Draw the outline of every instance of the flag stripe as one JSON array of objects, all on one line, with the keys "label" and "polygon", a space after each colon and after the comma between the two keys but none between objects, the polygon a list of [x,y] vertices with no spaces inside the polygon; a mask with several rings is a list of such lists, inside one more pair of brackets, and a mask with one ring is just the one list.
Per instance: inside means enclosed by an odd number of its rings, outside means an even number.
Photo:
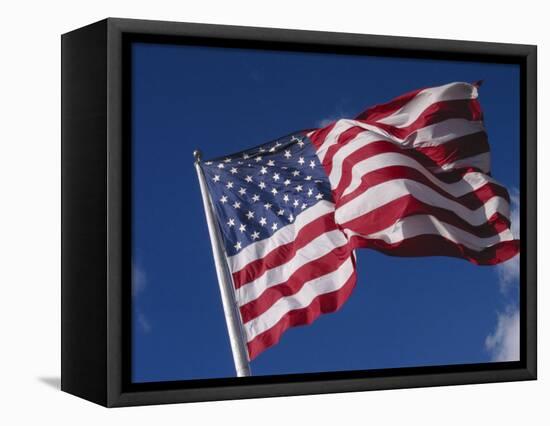
[{"label": "flag stripe", "polygon": [[441,221],[452,225],[462,230],[481,237],[488,237],[496,235],[508,228],[510,223],[507,217],[501,213],[497,212],[490,214],[487,220],[478,225],[473,225],[462,218],[453,211],[436,207],[430,204],[422,202],[409,195],[405,195],[369,212],[347,222],[342,224],[343,227],[353,230],[363,235],[369,235],[380,231],[396,223],[403,218],[416,215],[430,215]]},{"label": "flag stripe", "polygon": [[349,250],[346,238],[346,244],[340,247],[336,248],[322,256],[307,263],[294,270],[290,276],[282,283],[270,286],[261,293],[261,295],[250,301],[241,305],[240,310],[243,322],[245,323],[262,314],[281,298],[290,296],[296,293],[310,280],[318,278],[331,272],[338,268],[341,264],[349,258]]},{"label": "flag stripe", "polygon": [[410,125],[419,119],[420,115],[435,104],[446,102],[474,99],[478,97],[478,91],[476,86],[466,83],[451,83],[446,85],[422,90],[407,103],[390,115],[374,120],[381,123],[402,128]]},{"label": "flag stripe", "polygon": [[389,243],[380,239],[365,238],[361,236],[352,236],[350,239],[350,245],[355,248],[370,248],[391,256],[410,257],[437,256],[444,256],[460,258],[467,260],[475,264],[482,265],[493,265],[504,262],[517,255],[519,248],[519,240],[506,240],[483,248],[479,250],[474,250],[463,244],[457,243],[446,238],[440,235],[430,234],[424,234],[398,241],[394,243]]},{"label": "flag stripe", "polygon": [[[350,229],[344,231],[349,238],[356,236],[368,237],[367,240],[379,240],[388,244],[396,244],[408,239],[424,235],[434,235],[444,238],[450,242],[463,246],[469,249],[473,252],[481,252],[486,248],[503,241],[510,241],[514,239],[512,233],[507,229],[498,234],[488,237],[481,237],[462,230],[450,224],[442,222],[432,215],[416,215],[403,218],[386,229],[366,235],[363,235]],[[413,250],[410,255],[416,255]]]},{"label": "flag stripe", "polygon": [[290,310],[274,325],[266,331],[256,336],[251,340],[247,344],[250,359],[252,360],[266,349],[278,343],[282,335],[288,328],[303,325],[310,324],[316,320],[321,314],[325,314],[337,311],[345,302],[349,297],[355,285],[356,279],[353,273],[347,280],[338,290],[318,295],[309,306],[299,309]]},{"label": "flag stripe", "polygon": [[[410,161],[404,158],[400,161],[411,164],[411,160],[418,163],[417,168],[426,169],[428,174],[433,173],[433,170],[439,172],[445,171],[444,167],[449,168],[458,161],[462,161],[463,167],[479,165],[480,164],[467,164],[474,162],[473,158],[487,151],[488,145],[483,145],[482,140],[473,140],[471,145],[465,147],[464,152],[456,153],[452,144],[447,150],[446,145],[430,148],[432,154],[442,157],[447,157],[447,162],[438,163],[417,150],[403,149],[390,141],[381,141],[376,135],[366,134],[365,136],[357,139],[340,149],[333,159],[333,166],[329,175],[329,179],[334,192],[337,198],[341,195],[353,175],[353,169],[349,167],[344,167],[344,163],[349,164],[356,164],[381,154],[394,153],[410,159]],[[376,168],[375,160],[370,162]],[[349,169],[349,173],[343,175]]]},{"label": "flag stripe", "polygon": [[[476,179],[480,174],[469,173],[468,178],[469,188],[458,188],[450,184],[435,183],[419,170],[408,166],[388,166],[364,174],[358,187],[350,193],[344,196],[339,199],[339,206],[343,206],[369,189],[383,183],[396,179],[400,180],[402,179],[413,180],[426,186],[437,192],[441,195],[453,199],[468,208],[473,210],[478,208],[491,198],[497,196],[502,198],[509,203],[510,201],[508,191],[503,187],[493,182],[482,179]],[[456,189],[469,190],[465,193]]]},{"label": "flag stripe", "polygon": [[465,221],[472,225],[477,226],[485,222],[495,213],[499,213],[505,216],[509,216],[509,204],[505,199],[498,197],[492,197],[474,211],[447,196],[444,196],[425,185],[413,180],[405,179],[395,179],[375,186],[367,190],[343,206],[336,209],[335,217],[337,223],[343,226],[348,222],[401,197],[409,195],[420,201],[432,206],[452,211]]},{"label": "flag stripe", "polygon": [[290,311],[301,309],[307,307],[314,301],[317,296],[338,291],[345,285],[350,277],[354,276],[354,267],[352,259],[350,257],[334,271],[321,277],[310,280],[295,294],[290,297],[284,297],[280,299],[265,312],[247,323],[243,324],[249,342],[257,336],[273,327]]},{"label": "flag stripe", "polygon": [[334,247],[340,247],[347,244],[347,240],[342,232],[338,230],[334,230],[323,234],[313,240],[307,245],[297,251],[296,255],[288,262],[279,266],[269,269],[262,275],[255,280],[248,283],[236,289],[237,300],[240,305],[247,303],[257,298],[267,289],[278,284],[286,282],[293,273],[302,266],[319,258],[332,251]]},{"label": "flag stripe", "polygon": [[261,240],[246,247],[242,251],[235,255],[228,258],[229,267],[233,273],[240,270],[256,259],[262,259],[273,250],[283,245],[293,242],[297,233],[305,226],[316,219],[326,214],[334,211],[334,203],[327,201],[320,201],[314,206],[299,215],[294,222],[277,231],[272,238]]},{"label": "flag stripe", "polygon": [[313,240],[327,232],[337,229],[334,219],[333,210],[331,212],[317,218],[303,226],[301,229],[295,230],[295,239],[289,243],[278,246],[263,257],[264,258],[254,260],[249,263],[243,268],[233,274],[234,285],[237,289],[246,284],[260,277],[268,270],[279,266],[287,262],[295,256],[298,250],[303,248]]}]

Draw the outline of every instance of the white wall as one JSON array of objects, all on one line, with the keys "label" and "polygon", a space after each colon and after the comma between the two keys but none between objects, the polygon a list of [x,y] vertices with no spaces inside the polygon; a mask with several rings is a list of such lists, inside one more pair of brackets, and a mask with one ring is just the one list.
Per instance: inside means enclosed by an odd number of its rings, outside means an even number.
[{"label": "white wall", "polygon": [[[107,410],[61,392],[51,387],[59,378],[60,313],[60,34],[108,16],[380,34],[539,44],[539,165],[549,159],[547,120],[550,113],[546,78],[550,72],[547,50],[550,31],[542,1],[486,2],[465,0],[461,2],[423,1],[356,2],[341,0],[331,2],[279,1],[202,0],[194,2],[157,0],[109,1],[6,1],[0,5],[0,113],[0,272],[1,276],[0,317],[0,422],[4,424],[74,424],[87,425],[132,423],[136,424],[257,422],[263,424],[345,424],[349,421],[365,424],[407,424],[438,425],[542,423],[544,417],[548,418],[548,395],[550,389],[547,364],[549,339],[546,327],[550,313],[546,286],[549,271],[545,266],[545,240],[550,237],[548,224],[541,220],[539,224],[540,255],[539,306],[539,381],[531,382],[253,400]],[[549,182],[549,167],[539,167],[540,218],[549,215],[549,198],[542,195]]]}]

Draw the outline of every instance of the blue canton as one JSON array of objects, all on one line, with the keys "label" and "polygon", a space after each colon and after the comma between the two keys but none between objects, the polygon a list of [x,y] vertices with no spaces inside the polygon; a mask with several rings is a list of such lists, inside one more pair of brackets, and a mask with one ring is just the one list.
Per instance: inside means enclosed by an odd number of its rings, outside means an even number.
[{"label": "blue canton", "polygon": [[207,161],[201,164],[204,173],[223,237],[226,251],[229,256],[235,255],[248,245],[270,237],[280,229],[295,221],[300,214],[322,200],[332,201],[329,181],[316,155],[314,147],[309,139],[302,132],[226,157]]}]

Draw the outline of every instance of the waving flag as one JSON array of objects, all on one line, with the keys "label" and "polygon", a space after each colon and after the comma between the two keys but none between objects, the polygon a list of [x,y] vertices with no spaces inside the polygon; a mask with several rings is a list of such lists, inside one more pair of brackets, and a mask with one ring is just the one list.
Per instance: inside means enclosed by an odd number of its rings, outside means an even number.
[{"label": "waving flag", "polygon": [[465,83],[453,83],[443,86],[415,91],[369,109],[354,119],[341,119],[321,129],[297,132],[260,146],[201,164],[222,239],[249,360],[277,342],[288,327],[311,323],[321,314],[336,311],[350,295],[356,281],[354,249],[361,247],[371,248],[394,256],[454,256],[479,264],[495,264],[509,259],[518,253],[519,243],[510,232],[508,191],[490,176],[489,147],[478,100],[478,86]]}]

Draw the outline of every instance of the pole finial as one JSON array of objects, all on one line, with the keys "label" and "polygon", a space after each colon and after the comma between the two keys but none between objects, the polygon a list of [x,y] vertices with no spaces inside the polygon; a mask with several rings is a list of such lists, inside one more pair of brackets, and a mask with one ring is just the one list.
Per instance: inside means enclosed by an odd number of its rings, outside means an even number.
[{"label": "pole finial", "polygon": [[202,155],[200,150],[199,149],[195,149],[193,152],[193,155],[196,163],[199,163],[201,160],[201,155]]}]

